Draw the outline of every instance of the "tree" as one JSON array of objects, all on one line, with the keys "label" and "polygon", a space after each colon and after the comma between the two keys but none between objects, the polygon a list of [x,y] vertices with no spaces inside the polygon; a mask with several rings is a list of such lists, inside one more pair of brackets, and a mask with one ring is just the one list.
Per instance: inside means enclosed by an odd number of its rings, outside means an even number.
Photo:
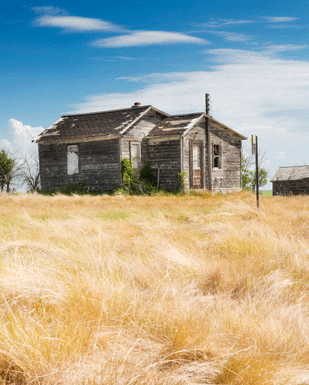
[{"label": "tree", "polygon": [[[255,166],[253,170],[253,162],[251,158],[243,156],[242,159],[242,187],[244,190],[253,191],[254,193],[256,186],[256,173]],[[268,171],[264,168],[259,165],[258,168],[258,177],[259,187],[262,187],[266,185],[268,180],[267,178],[268,176]],[[262,156],[261,161],[262,163],[263,157],[263,156]]]},{"label": "tree", "polygon": [[253,189],[251,187],[252,177],[250,169],[250,161],[248,157],[246,157],[242,156],[242,186],[243,190],[249,190]]},{"label": "tree", "polygon": [[[262,187],[266,185],[268,181],[267,179],[268,175],[268,171],[265,169],[261,167],[258,167],[258,179],[259,187]],[[252,176],[252,184],[251,182],[252,187],[252,191],[255,191],[256,187],[256,172],[254,169]]]},{"label": "tree", "polygon": [[19,178],[21,183],[26,185],[28,191],[32,192],[37,191],[40,186],[40,175],[39,160],[37,154],[32,153],[34,154],[28,155],[27,154],[21,162],[21,165],[19,174]]},{"label": "tree", "polygon": [[12,175],[14,167],[14,159],[13,159],[8,155],[6,151],[2,149],[0,152],[0,187],[1,191],[4,191],[4,187],[6,186],[6,191],[9,192],[10,190],[10,183],[12,179]]}]

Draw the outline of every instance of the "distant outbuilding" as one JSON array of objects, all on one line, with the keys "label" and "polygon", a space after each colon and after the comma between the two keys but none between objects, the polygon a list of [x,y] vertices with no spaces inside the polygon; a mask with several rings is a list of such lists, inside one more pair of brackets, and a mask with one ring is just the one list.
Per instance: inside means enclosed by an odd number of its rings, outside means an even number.
[{"label": "distant outbuilding", "polygon": [[303,166],[298,166],[280,167],[274,176],[271,180],[273,184],[273,195],[309,195],[309,166],[305,165]]}]

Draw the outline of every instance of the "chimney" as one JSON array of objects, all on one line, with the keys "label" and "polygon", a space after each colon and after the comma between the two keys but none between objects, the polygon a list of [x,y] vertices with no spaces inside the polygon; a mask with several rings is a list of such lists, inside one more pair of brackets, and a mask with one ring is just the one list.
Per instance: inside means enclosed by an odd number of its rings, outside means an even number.
[{"label": "chimney", "polygon": [[139,102],[135,102],[133,106],[131,107],[134,108],[142,106],[141,105],[141,103]]}]

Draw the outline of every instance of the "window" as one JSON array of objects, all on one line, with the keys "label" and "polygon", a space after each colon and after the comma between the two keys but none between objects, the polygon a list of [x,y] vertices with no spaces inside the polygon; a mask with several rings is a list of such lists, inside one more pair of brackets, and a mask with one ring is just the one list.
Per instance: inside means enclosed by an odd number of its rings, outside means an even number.
[{"label": "window", "polygon": [[221,146],[217,144],[214,144],[213,147],[213,168],[221,168]]},{"label": "window", "polygon": [[199,170],[200,168],[200,158],[201,160],[200,153],[200,146],[198,145],[193,145],[193,170]]},{"label": "window", "polygon": [[67,169],[68,175],[72,175],[78,173],[79,173],[79,168],[78,146],[76,145],[69,145],[67,149]]},{"label": "window", "polygon": [[132,165],[133,169],[135,169],[139,168],[140,162],[140,143],[134,142],[130,142],[130,158]]}]

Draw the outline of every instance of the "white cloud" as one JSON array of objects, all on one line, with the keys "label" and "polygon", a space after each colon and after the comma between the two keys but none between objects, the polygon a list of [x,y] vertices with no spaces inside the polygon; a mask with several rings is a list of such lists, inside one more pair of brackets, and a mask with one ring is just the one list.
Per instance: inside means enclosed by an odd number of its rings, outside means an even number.
[{"label": "white cloud", "polygon": [[199,24],[199,26],[207,28],[221,28],[227,26],[236,26],[254,23],[255,22],[251,20],[247,20],[239,19],[240,20],[234,19],[216,19],[218,20],[213,19],[210,21],[205,23]]},{"label": "white cloud", "polygon": [[286,152],[284,151],[278,151],[277,154],[276,159],[281,160],[285,159],[286,157]]},{"label": "white cloud", "polygon": [[85,102],[75,106],[75,112],[87,112],[129,107],[137,100],[145,105],[150,104],[171,114],[204,111],[204,92],[210,93],[212,102],[211,114],[217,119],[247,136],[253,133],[260,135],[261,151],[267,153],[265,157],[271,159],[273,172],[282,164],[283,159],[275,159],[278,151],[284,151],[287,155],[285,159],[286,165],[309,163],[308,147],[309,137],[309,114],[308,110],[309,90],[309,61],[281,59],[273,50],[255,51],[216,49],[207,52],[213,56],[213,66],[209,71],[153,74],[122,80],[139,82],[139,87],[136,91],[125,93],[113,93],[88,96]]},{"label": "white cloud", "polygon": [[123,30],[119,27],[109,22],[100,19],[90,18],[71,16],[55,16],[45,15],[38,18],[34,20],[34,25],[41,27],[52,27],[61,28],[67,31],[74,32],[83,32],[106,31],[119,32]]},{"label": "white cloud", "polygon": [[120,47],[143,46],[153,45],[170,44],[190,43],[199,44],[203,44],[208,43],[206,40],[181,33],[161,31],[137,31],[126,35],[111,37],[103,39],[99,39],[93,42],[92,45],[99,47],[119,48]]},{"label": "white cloud", "polygon": [[21,122],[14,119],[9,119],[8,124],[9,133],[12,139],[9,141],[5,139],[7,147],[14,150],[18,151],[20,153],[25,154],[30,152],[34,152],[36,149],[36,144],[32,143],[32,140],[40,133],[45,129],[42,127],[33,127],[29,125],[25,125]]},{"label": "white cloud", "polygon": [[51,6],[40,6],[36,7],[32,7],[31,10],[33,10],[35,13],[40,14],[54,15],[59,14],[66,13],[64,10],[57,7]]},{"label": "white cloud", "polygon": [[298,20],[298,18],[294,17],[264,17],[264,21],[265,20],[272,23],[283,23],[290,22]]},{"label": "white cloud", "polygon": [[225,40],[229,41],[238,42],[243,42],[251,40],[251,36],[241,33],[230,32],[224,31],[204,31],[215,35],[222,36]]},{"label": "white cloud", "polygon": [[3,149],[7,151],[12,151],[13,149],[12,145],[10,141],[6,139],[1,139],[0,142],[0,147],[1,151]]},{"label": "white cloud", "polygon": [[[295,130],[296,125],[302,126],[305,122],[287,121],[285,116],[282,116],[282,111],[295,112],[299,119],[299,111],[306,110],[309,98],[309,62],[297,60],[285,60],[278,57],[274,57],[265,51],[251,51],[227,49],[215,49],[207,51],[215,58],[213,67],[208,71],[177,73],[151,74],[139,77],[123,79],[139,82],[144,81],[146,85],[131,93],[108,94],[89,96],[86,102],[76,106],[77,112],[101,110],[129,106],[136,100],[146,104],[152,104],[170,113],[176,113],[204,109],[203,102],[201,95],[206,92],[210,93],[215,103],[215,115],[225,120],[245,126],[251,119],[250,126],[259,127],[267,129],[273,127],[274,119],[281,122],[273,129],[281,131],[288,128],[289,122]],[[275,114],[279,115],[275,119]]]}]

